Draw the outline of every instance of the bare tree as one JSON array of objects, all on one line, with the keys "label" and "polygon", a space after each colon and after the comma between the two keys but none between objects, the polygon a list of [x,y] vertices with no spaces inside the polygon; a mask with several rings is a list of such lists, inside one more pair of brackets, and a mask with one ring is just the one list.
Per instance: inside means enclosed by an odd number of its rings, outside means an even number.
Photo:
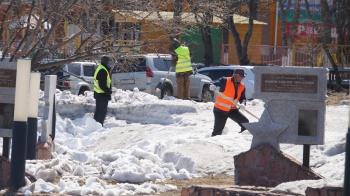
[{"label": "bare tree", "polygon": [[194,1],[190,0],[189,3],[190,4],[192,13],[195,15],[195,19],[200,31],[203,44],[204,48],[204,62],[205,66],[209,66],[214,64],[213,52],[213,48],[211,32],[212,22],[213,24],[214,11],[217,7],[215,1],[206,0],[200,1]]},{"label": "bare tree", "polygon": [[[114,20],[116,5],[127,10],[146,7],[140,5],[148,5],[149,1],[126,1],[122,0],[116,1],[112,4],[108,1],[73,0],[69,1],[61,0],[33,0],[30,4],[26,4],[18,0],[13,0],[8,3],[1,6],[2,10],[2,20],[0,26],[0,33],[2,38],[7,37],[1,41],[1,49],[3,52],[2,60],[10,52],[10,61],[21,56],[29,56],[32,60],[32,69],[43,69],[50,68],[53,73],[63,65],[75,61],[86,59],[98,59],[99,56],[106,55],[118,56],[122,54],[121,47],[130,47],[130,49],[136,45],[142,43],[137,43],[134,37],[135,26],[117,26]],[[58,53],[64,53],[69,55],[66,59],[58,61],[42,61],[45,59],[50,59]],[[130,41],[135,44],[128,46],[124,44]],[[126,36],[132,37],[128,40]]]},{"label": "bare tree", "polygon": [[321,30],[313,19],[309,7],[309,1],[305,0],[306,9],[309,19],[313,25],[314,29],[316,29],[317,32],[321,32],[322,34],[322,41],[323,49],[331,64],[334,70],[334,71],[336,78],[336,90],[339,91],[340,89],[341,83],[341,79],[338,68],[329,50],[329,49],[328,45],[331,44],[331,18],[332,12],[329,5],[327,0],[320,0],[321,13],[323,17],[322,18],[322,22],[323,26],[322,30]]},{"label": "bare tree", "polygon": [[[257,18],[258,6],[258,0],[247,0],[249,1],[240,2],[242,1],[235,2],[237,1],[231,1],[231,3],[228,8],[229,8],[228,14],[225,17],[232,35],[235,41],[236,48],[239,62],[240,65],[248,65],[249,63],[248,55],[247,54],[247,50],[250,38],[251,38],[253,30],[254,22]],[[239,8],[243,6],[243,5],[247,5],[249,11],[248,16],[249,20],[248,29],[246,33],[244,38],[243,43],[242,43],[238,32],[236,28],[233,15],[235,10],[236,10],[238,6]]]}]

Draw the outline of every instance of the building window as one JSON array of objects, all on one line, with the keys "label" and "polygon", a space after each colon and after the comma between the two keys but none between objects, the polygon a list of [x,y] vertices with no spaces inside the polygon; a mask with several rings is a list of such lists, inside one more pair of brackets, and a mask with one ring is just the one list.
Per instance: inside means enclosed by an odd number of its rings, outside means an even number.
[{"label": "building window", "polygon": [[135,23],[128,22],[124,23],[116,23],[116,32],[119,36],[120,41],[121,40],[124,40],[137,41],[141,39],[141,33],[140,35],[141,29],[141,23]]}]

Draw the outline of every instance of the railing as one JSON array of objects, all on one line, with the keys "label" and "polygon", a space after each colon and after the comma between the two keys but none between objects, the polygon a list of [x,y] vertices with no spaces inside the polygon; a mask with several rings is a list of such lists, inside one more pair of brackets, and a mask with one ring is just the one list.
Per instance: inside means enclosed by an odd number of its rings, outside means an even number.
[{"label": "railing", "polygon": [[[292,46],[280,46],[258,45],[254,45],[248,46],[247,53],[251,64],[268,65],[291,66],[323,67],[332,67],[330,62],[321,44],[296,44]],[[236,46],[232,44],[213,44],[213,52],[215,64],[238,65],[239,61],[237,55]],[[339,68],[350,67],[350,46],[344,45],[328,45],[329,50]],[[169,44],[164,42],[165,43],[154,42],[156,43],[149,43],[141,48],[141,53],[151,53],[155,52],[168,53]],[[204,63],[204,49],[203,44],[193,43],[188,43],[192,53],[192,61],[196,63]]]},{"label": "railing", "polygon": [[[297,66],[320,67],[332,67],[330,61],[327,56],[321,44],[316,45],[306,44],[296,44],[292,46],[262,46],[264,45],[256,46],[249,46],[247,53],[250,60],[250,64],[264,64],[268,65],[291,66]],[[350,46],[342,45],[328,45],[329,50],[336,64],[341,68],[346,67],[350,67]],[[223,45],[223,52],[221,60],[223,64],[240,64],[237,57],[235,45]],[[230,58],[225,58],[226,55]]]}]

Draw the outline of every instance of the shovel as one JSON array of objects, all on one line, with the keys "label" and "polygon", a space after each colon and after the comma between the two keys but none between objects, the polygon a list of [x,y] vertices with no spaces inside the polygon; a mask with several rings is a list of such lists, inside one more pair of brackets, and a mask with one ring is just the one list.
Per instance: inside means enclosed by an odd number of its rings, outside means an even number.
[{"label": "shovel", "polygon": [[158,83],[155,89],[157,92],[161,91],[165,86],[165,82],[168,77],[170,72],[172,68],[172,67],[171,65],[163,81]]},{"label": "shovel", "polygon": [[[221,95],[222,96],[228,99],[228,100],[236,105],[237,105],[237,101],[229,97],[228,97],[222,93],[217,90],[214,91],[214,92]],[[246,109],[244,111],[252,116],[258,120],[260,119],[255,115]]]}]

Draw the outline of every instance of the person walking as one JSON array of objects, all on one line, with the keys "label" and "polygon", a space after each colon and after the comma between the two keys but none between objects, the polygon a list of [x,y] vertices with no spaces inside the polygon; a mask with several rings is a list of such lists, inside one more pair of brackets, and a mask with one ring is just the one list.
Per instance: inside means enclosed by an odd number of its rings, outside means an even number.
[{"label": "person walking", "polygon": [[173,43],[175,49],[174,52],[172,56],[172,65],[176,65],[176,75],[177,93],[177,97],[178,99],[182,99],[189,100],[190,98],[190,75],[194,74],[193,73],[192,70],[190,53],[189,48],[183,45],[176,39],[175,40],[174,38]]},{"label": "person walking", "polygon": [[105,56],[101,57],[101,63],[97,68],[94,74],[94,97],[96,101],[96,106],[94,115],[94,119],[98,122],[103,126],[103,123],[105,119],[107,112],[107,108],[109,100],[111,100],[111,93],[112,95],[111,86],[111,79],[109,71],[109,63],[110,59],[108,56]]},{"label": "person walking", "polygon": [[209,88],[217,94],[213,109],[214,117],[214,126],[213,131],[211,136],[221,135],[226,123],[228,117],[229,118],[236,122],[241,128],[240,133],[247,129],[241,123],[246,123],[250,121],[239,111],[244,111],[246,103],[245,90],[245,85],[241,82],[245,75],[244,70],[240,68],[236,68],[232,77],[223,77],[216,81],[213,81]]}]

